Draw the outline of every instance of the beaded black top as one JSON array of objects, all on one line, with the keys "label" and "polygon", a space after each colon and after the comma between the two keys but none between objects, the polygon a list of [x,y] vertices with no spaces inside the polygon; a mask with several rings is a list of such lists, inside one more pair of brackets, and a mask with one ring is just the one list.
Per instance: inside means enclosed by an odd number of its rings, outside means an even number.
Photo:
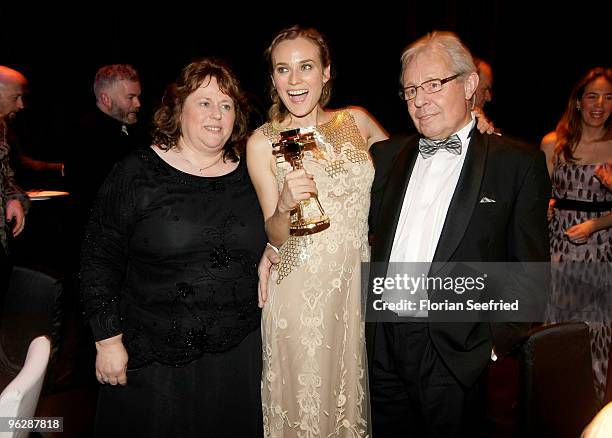
[{"label": "beaded black top", "polygon": [[266,243],[263,216],[247,171],[245,156],[234,171],[220,177],[199,177],[182,172],[164,162],[150,147],[133,153],[116,165],[101,188],[87,228],[81,260],[81,290],[85,316],[92,328],[96,341],[121,334],[129,356],[129,367],[134,368],[152,361],[170,365],[182,365],[195,359],[203,353],[224,351],[236,345],[260,324],[260,311],[257,305],[257,265]]}]

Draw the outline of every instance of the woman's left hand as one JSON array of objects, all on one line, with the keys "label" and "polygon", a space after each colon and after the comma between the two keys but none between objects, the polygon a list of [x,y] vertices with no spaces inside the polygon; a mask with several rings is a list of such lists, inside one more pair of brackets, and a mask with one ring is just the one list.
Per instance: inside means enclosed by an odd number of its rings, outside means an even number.
[{"label": "woman's left hand", "polygon": [[565,231],[565,234],[572,243],[577,244],[583,244],[587,242],[589,238],[596,230],[595,225],[593,220],[589,220],[573,226],[569,228]]}]

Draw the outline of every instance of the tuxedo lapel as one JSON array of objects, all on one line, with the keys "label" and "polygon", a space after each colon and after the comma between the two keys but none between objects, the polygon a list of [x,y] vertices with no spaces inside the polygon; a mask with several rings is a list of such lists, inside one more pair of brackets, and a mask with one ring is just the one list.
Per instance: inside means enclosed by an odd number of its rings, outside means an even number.
[{"label": "tuxedo lapel", "polygon": [[388,262],[394,239],[406,191],[418,152],[418,147],[416,147],[416,141],[409,141],[398,155],[390,174],[387,187],[385,191],[377,229],[380,230],[376,238],[379,243],[379,250],[376,260]]},{"label": "tuxedo lapel", "polygon": [[477,205],[486,164],[488,141],[483,135],[475,131],[472,136],[462,170],[453,196],[451,200],[439,241],[434,255],[433,262],[444,262],[448,261],[458,246],[465,233],[475,207]]}]

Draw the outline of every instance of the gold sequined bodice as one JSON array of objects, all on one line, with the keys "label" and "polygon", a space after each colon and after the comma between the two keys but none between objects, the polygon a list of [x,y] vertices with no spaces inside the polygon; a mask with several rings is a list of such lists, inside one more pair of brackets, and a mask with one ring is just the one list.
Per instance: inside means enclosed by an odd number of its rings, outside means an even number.
[{"label": "gold sequined bodice", "polygon": [[[281,262],[279,266],[278,283],[292,271],[293,267],[300,266],[311,257],[314,247],[333,253],[342,245],[350,245],[362,251],[362,260],[366,262],[369,258],[367,243],[367,219],[370,202],[370,190],[374,174],[374,169],[365,142],[362,137],[352,114],[347,110],[336,111],[331,121],[313,128],[317,145],[315,150],[304,152],[303,165],[307,172],[313,175],[318,188],[318,197],[331,222],[330,228],[322,232],[308,236],[291,236],[281,249]],[[276,168],[279,193],[283,187],[285,175],[292,170],[292,166],[279,155]],[[280,131],[274,128],[271,123],[265,123],[260,129],[268,139],[271,145],[280,140]]]}]

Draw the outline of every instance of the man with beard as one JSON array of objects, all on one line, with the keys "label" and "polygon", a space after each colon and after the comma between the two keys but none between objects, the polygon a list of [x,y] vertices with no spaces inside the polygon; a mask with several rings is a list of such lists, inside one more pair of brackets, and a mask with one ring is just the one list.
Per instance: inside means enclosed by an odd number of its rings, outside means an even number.
[{"label": "man with beard", "polygon": [[93,89],[96,100],[96,107],[79,119],[69,132],[67,152],[64,162],[66,188],[70,193],[71,212],[70,217],[70,234],[66,249],[67,260],[69,273],[65,293],[70,297],[66,300],[73,303],[73,307],[65,311],[72,316],[70,328],[72,339],[76,346],[72,352],[77,356],[66,359],[66,363],[74,363],[70,372],[78,373],[73,376],[68,374],[71,378],[84,380],[89,383],[98,384],[95,380],[91,383],[86,375],[77,374],[84,370],[92,369],[96,353],[90,348],[93,344],[91,337],[81,324],[76,323],[80,311],[75,294],[78,289],[78,271],[80,250],[84,236],[84,231],[99,190],[108,175],[116,163],[135,149],[150,145],[150,140],[138,120],[140,108],[141,85],[138,73],[133,66],[126,64],[113,64],[99,68],[94,78]]},{"label": "man with beard", "polygon": [[6,121],[10,119],[24,107],[23,96],[27,82],[24,76],[17,71],[4,66],[0,66],[0,292],[0,316],[2,311],[3,297],[7,287],[9,267],[7,253],[9,236],[16,236],[23,230],[25,222],[25,209],[28,204],[28,198],[20,188],[14,183],[12,170],[9,164],[9,146],[6,140]]},{"label": "man with beard", "polygon": [[115,64],[101,67],[96,74],[93,87],[97,108],[83,117],[74,129],[69,152],[65,160],[65,174],[68,188],[71,193],[75,207],[76,233],[80,237],[99,188],[114,165],[118,161],[135,148],[149,145],[147,139],[137,124],[140,107],[141,86],[138,74],[133,66],[125,64]]}]

